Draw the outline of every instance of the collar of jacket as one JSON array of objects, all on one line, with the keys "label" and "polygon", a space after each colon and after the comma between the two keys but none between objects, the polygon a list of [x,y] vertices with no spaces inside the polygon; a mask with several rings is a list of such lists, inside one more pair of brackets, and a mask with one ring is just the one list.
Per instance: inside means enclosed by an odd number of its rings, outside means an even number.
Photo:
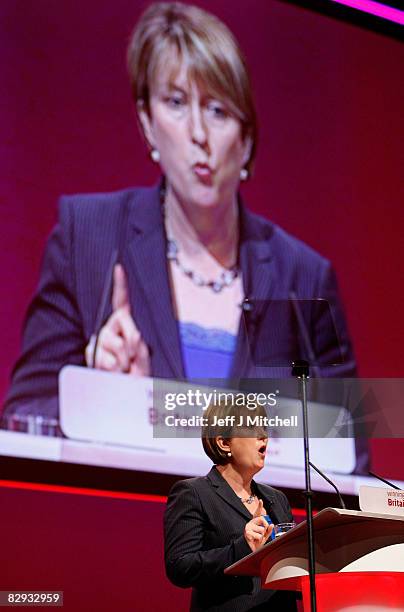
[{"label": "collar of jacket", "polygon": [[[251,521],[252,516],[243,503],[217,469],[214,465],[207,476],[208,479],[220,497],[237,511]],[[253,480],[252,481],[252,490],[256,491],[259,498],[263,499],[266,510],[272,514],[272,507],[276,502],[274,494],[267,488],[264,491],[264,488]]]},{"label": "collar of jacket", "polygon": [[[172,303],[169,281],[166,254],[166,241],[160,195],[163,182],[153,187],[134,190],[128,203],[128,246],[132,269],[146,298],[155,323],[161,346],[171,367],[173,377],[180,380],[185,378],[179,336]],[[275,227],[269,222],[247,210],[239,197],[240,229],[239,257],[245,298],[258,301],[268,299],[271,293],[272,271],[269,263],[273,255],[271,238]],[[249,358],[249,340],[242,316],[241,319],[230,378],[242,377],[246,372]]]}]

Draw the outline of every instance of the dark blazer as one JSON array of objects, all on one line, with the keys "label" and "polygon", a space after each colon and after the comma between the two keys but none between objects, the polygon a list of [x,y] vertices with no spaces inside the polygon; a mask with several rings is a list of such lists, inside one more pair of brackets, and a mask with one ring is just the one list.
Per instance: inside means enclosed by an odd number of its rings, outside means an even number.
[{"label": "dark blazer", "polygon": [[[102,314],[104,321],[112,311],[109,299],[104,313],[100,313],[100,302],[106,284],[111,283],[111,258],[117,248],[127,275],[132,310],[135,321],[151,352],[152,375],[159,377],[184,379],[184,371],[179,335],[171,298],[166,255],[166,240],[160,200],[160,187],[156,187],[131,189],[113,193],[67,196],[61,198],[59,221],[48,241],[37,291],[28,311],[25,323],[22,353],[15,367],[6,406],[6,412],[35,413],[57,416],[58,373],[65,364],[84,365],[84,349],[95,329],[97,320]],[[339,352],[322,313],[303,312],[312,337],[313,349],[319,364],[318,373],[324,376],[351,376],[355,368],[351,347],[332,269],[328,261],[272,223],[248,211],[240,203],[240,263],[245,294],[255,306],[246,323],[241,321],[231,375],[234,379],[290,376],[290,361],[296,357],[297,342],[290,311],[287,317],[275,307],[268,307],[268,300],[288,299],[291,295],[307,299],[322,297],[330,302],[345,362],[342,366],[332,367],[328,365]]]},{"label": "dark blazer", "polygon": [[[268,610],[272,612],[288,612],[296,610],[295,597],[292,593],[278,592],[261,589],[259,578],[225,576],[224,569],[252,552],[243,535],[245,526],[252,516],[217,469],[213,467],[207,476],[178,481],[170,491],[164,518],[166,573],[171,582],[180,587],[193,587],[191,606],[192,612],[201,611],[240,612],[250,610]],[[266,485],[253,482],[253,487],[257,495],[263,500],[265,508],[275,523],[292,521],[291,510],[286,497],[282,492]]]}]

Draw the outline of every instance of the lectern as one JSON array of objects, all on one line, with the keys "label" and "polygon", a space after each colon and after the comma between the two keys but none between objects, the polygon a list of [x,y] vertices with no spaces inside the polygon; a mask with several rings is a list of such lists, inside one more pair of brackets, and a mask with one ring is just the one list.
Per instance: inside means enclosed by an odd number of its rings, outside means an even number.
[{"label": "lectern", "polygon": [[[357,511],[326,508],[318,513],[314,518],[317,598],[318,609],[322,612],[404,612],[404,516],[379,514]],[[310,610],[310,594],[308,578],[308,570],[306,521],[290,531],[224,570],[226,574],[260,576],[263,588],[301,591],[305,610]]]}]

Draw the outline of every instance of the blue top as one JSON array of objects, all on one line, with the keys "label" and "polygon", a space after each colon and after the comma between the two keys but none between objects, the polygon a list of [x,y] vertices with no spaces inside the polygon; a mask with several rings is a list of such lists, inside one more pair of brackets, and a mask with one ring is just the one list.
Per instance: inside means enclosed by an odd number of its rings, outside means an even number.
[{"label": "blue top", "polygon": [[179,322],[179,328],[182,352],[185,374],[188,379],[201,378],[220,378],[224,379],[228,378],[230,374],[237,337],[229,332],[218,328],[206,328],[193,323],[183,323]]}]

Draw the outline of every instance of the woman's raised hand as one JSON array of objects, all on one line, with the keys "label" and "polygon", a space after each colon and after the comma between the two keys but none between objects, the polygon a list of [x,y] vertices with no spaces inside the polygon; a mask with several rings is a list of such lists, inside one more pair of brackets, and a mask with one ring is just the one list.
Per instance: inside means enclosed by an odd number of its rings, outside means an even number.
[{"label": "woman's raised hand", "polygon": [[266,542],[271,534],[274,526],[268,523],[264,517],[265,511],[262,500],[260,499],[257,507],[253,515],[253,518],[245,525],[244,536],[250,548],[254,552]]},{"label": "woman's raised hand", "polygon": [[[101,329],[98,338],[94,367],[109,371],[129,373],[135,376],[149,376],[151,372],[149,349],[143,340],[134,320],[131,315],[128,289],[125,271],[119,263],[114,266],[112,298],[112,313],[105,324]],[[93,357],[95,340],[93,336],[85,350],[86,362],[88,366],[93,365]]]}]

